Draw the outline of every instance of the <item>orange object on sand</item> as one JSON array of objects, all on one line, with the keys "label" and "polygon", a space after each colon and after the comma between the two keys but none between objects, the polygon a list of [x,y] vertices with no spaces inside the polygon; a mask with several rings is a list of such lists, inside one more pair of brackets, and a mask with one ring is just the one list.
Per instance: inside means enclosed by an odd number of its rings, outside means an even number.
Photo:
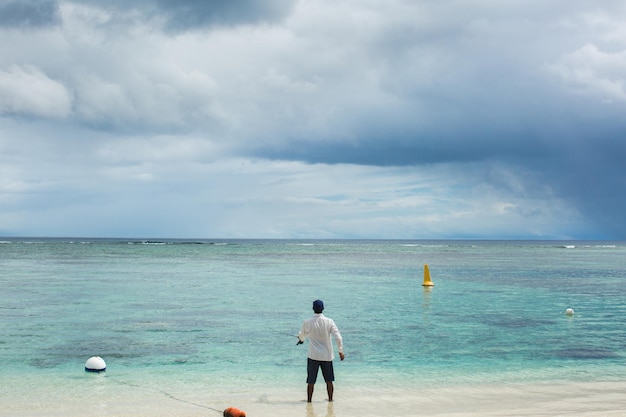
[{"label": "orange object on sand", "polygon": [[243,411],[233,407],[228,407],[230,408],[225,409],[223,413],[223,417],[246,417],[246,413]]}]

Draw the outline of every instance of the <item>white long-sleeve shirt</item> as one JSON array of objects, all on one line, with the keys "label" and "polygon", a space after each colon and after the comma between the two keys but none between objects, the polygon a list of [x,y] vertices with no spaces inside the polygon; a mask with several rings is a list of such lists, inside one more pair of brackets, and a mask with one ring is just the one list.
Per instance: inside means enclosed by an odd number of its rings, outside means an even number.
[{"label": "white long-sleeve shirt", "polygon": [[343,344],[342,337],[337,327],[332,319],[325,317],[321,312],[309,319],[305,320],[298,335],[299,340],[302,341],[309,337],[308,358],[320,361],[333,361],[334,355],[331,338],[333,336],[337,345],[338,351],[343,353]]}]

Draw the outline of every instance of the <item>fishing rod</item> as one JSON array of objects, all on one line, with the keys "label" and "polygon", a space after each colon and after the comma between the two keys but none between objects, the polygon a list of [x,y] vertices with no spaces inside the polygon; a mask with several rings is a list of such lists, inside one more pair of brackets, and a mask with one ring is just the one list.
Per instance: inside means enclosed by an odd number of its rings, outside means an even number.
[{"label": "fishing rod", "polygon": [[298,337],[299,336],[295,335],[289,333],[283,332],[275,329],[271,329],[274,331],[281,334],[294,337]]},{"label": "fishing rod", "polygon": [[284,332],[275,329],[271,329],[274,331],[280,334],[281,334],[298,338],[297,346],[298,345],[303,344],[303,340],[302,342],[297,335],[295,335]]}]

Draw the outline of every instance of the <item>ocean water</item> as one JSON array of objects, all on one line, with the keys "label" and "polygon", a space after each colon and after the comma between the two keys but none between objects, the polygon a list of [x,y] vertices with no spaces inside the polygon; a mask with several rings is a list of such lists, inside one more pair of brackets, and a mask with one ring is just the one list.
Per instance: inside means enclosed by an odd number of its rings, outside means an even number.
[{"label": "ocean water", "polygon": [[[451,415],[471,403],[477,415],[541,415],[522,407],[529,396],[558,415],[555,401],[567,391],[576,396],[579,405],[571,414],[603,411],[604,415],[626,415],[625,403],[617,396],[626,380],[626,242],[482,241],[163,240],[6,238],[0,245],[0,416],[70,415],[151,416],[218,416],[227,406],[236,406],[255,416],[286,415],[339,417],[397,415]],[[305,404],[306,345],[296,346],[296,335],[315,298],[324,299],[327,316],[335,320],[344,338],[346,361],[335,360],[335,403],[326,404],[324,384],[317,385],[313,404]],[[85,361],[93,355],[106,360],[107,372],[96,374],[84,372]],[[422,287],[424,263],[429,265],[434,288]],[[506,414],[500,400],[512,399],[519,412]],[[564,314],[568,307],[576,312],[571,316]],[[581,401],[591,391],[598,395]]]}]

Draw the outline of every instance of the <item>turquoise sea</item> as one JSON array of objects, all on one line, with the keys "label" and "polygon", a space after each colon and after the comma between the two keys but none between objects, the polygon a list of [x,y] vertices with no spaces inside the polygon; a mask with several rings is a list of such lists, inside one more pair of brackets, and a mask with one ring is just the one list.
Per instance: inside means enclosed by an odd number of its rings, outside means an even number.
[{"label": "turquoise sea", "polygon": [[[451,415],[461,405],[453,400],[490,392],[512,394],[520,411],[525,403],[510,391],[534,386],[532,393],[549,395],[557,387],[588,392],[578,384],[606,387],[626,382],[626,242],[559,241],[251,240],[189,240],[3,238],[0,247],[0,416],[104,415],[115,416],[217,416],[229,405],[246,410],[249,416],[316,416]],[[346,361],[335,360],[335,403],[326,405],[324,387],[318,383],[312,405],[305,405],[306,346],[296,346],[295,336],[317,297],[326,303],[325,315],[334,319],[344,338]],[[84,372],[85,361],[93,355],[106,360],[107,372],[96,374]],[[601,402],[611,412],[619,413],[624,401],[607,399]],[[422,287],[424,263],[429,265],[434,288]],[[481,415],[523,415],[488,409]],[[592,403],[579,405],[588,411],[596,411]],[[565,314],[566,308],[575,309],[572,317]],[[488,406],[481,400],[475,411]]]}]

